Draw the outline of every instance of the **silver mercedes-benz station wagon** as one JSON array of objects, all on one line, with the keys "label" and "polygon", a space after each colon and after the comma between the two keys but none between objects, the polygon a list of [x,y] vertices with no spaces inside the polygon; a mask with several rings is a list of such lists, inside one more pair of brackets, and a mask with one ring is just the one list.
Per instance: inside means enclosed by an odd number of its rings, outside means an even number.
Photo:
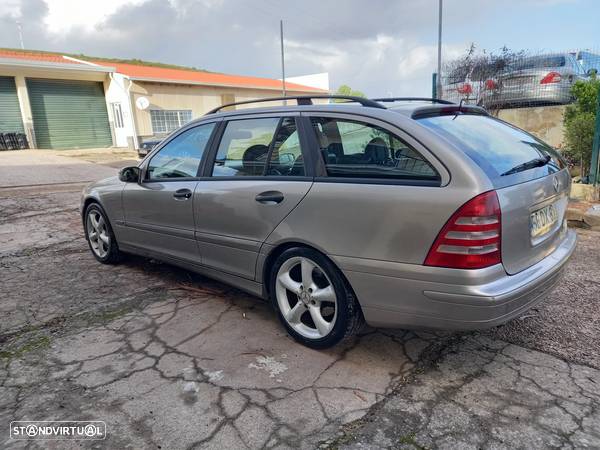
[{"label": "silver mercedes-benz station wagon", "polygon": [[313,348],[325,348],[356,332],[364,322],[374,327],[460,329],[480,329],[504,323],[537,304],[556,285],[576,245],[576,234],[568,229],[565,217],[571,180],[565,163],[554,149],[533,136],[487,114],[482,108],[429,99],[400,98],[371,100],[336,96],[343,103],[313,104],[312,99],[334,96],[295,97],[295,105],[225,111],[227,104],[182,127],[163,140],[137,167],[123,168],[117,177],[94,183],[83,191],[81,210],[85,233],[94,257],[102,263],[116,263],[124,252],[147,256],[190,269],[270,300],[288,332],[298,341]]}]

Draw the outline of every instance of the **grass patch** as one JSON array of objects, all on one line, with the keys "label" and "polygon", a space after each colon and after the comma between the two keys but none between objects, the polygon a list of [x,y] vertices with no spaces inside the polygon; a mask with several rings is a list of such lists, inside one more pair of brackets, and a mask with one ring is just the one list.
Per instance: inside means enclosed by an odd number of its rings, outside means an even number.
[{"label": "grass patch", "polygon": [[412,433],[402,436],[398,439],[398,444],[406,445],[410,445],[414,447],[415,449],[420,450],[428,450],[427,448],[422,446],[416,442],[415,437],[416,439],[416,433]]},{"label": "grass patch", "polygon": [[12,349],[0,351],[0,359],[6,359],[19,358],[30,352],[50,347],[51,340],[49,336],[45,335],[38,335],[29,338],[24,341],[20,343]]},{"label": "grass patch", "polygon": [[102,311],[98,313],[91,313],[89,319],[88,324],[92,325],[108,323],[129,313],[133,311],[133,308],[129,306],[125,306],[117,309]]},{"label": "grass patch", "polygon": [[102,326],[137,310],[142,310],[146,305],[166,299],[166,290],[159,288],[143,293],[139,293],[133,297],[109,308],[81,312],[71,315],[66,315],[55,317],[43,323],[34,325],[28,324],[14,331],[0,335],[0,360],[18,358],[32,351],[49,347],[52,338],[75,332],[81,329],[89,327]]}]

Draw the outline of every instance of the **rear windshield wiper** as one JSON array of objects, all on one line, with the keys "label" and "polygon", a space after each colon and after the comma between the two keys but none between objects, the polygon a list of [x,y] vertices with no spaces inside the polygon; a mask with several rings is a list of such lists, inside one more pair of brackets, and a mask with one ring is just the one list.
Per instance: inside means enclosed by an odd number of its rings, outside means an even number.
[{"label": "rear windshield wiper", "polygon": [[533,159],[524,163],[520,164],[501,174],[501,176],[511,175],[512,174],[527,170],[532,168],[545,166],[551,159],[551,155],[545,155],[545,156]]}]

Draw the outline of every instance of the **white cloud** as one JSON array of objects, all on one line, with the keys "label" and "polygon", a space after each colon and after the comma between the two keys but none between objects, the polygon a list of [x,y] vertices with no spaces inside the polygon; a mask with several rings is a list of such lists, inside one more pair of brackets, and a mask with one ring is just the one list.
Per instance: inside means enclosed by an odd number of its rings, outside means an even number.
[{"label": "white cloud", "polygon": [[0,4],[0,16],[8,16],[15,17],[19,15],[20,11],[20,6],[21,2],[18,0],[3,0]]},{"label": "white cloud", "polygon": [[85,0],[45,0],[48,8],[48,13],[44,21],[49,32],[60,34],[65,33],[74,28],[80,28],[86,31],[90,31],[112,14],[120,7],[128,5],[137,5],[142,4],[147,0],[97,0],[93,1]]}]

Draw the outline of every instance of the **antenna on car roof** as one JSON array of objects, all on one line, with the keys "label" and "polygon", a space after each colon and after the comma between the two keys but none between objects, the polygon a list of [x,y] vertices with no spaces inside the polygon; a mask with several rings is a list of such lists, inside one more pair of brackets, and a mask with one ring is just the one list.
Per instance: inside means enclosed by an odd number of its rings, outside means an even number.
[{"label": "antenna on car roof", "polygon": [[432,98],[424,97],[390,97],[388,98],[376,98],[371,100],[378,102],[384,102],[407,101],[424,101],[433,103],[448,104],[455,104],[455,103],[447,100],[441,99]]},{"label": "antenna on car roof", "polygon": [[454,120],[458,117],[459,113],[463,113],[464,112],[462,108],[463,108],[463,104],[465,100],[463,97],[460,101],[459,105],[454,116],[452,120]]},{"label": "antenna on car roof", "polygon": [[373,100],[367,99],[362,97],[339,95],[316,94],[318,95],[289,96],[257,99],[225,104],[213,109],[206,113],[207,115],[216,113],[224,108],[239,105],[268,102],[279,101],[296,100],[298,105],[313,105],[312,99],[346,100],[348,103],[355,102],[367,107],[371,107],[381,109],[387,109],[382,105]]}]

